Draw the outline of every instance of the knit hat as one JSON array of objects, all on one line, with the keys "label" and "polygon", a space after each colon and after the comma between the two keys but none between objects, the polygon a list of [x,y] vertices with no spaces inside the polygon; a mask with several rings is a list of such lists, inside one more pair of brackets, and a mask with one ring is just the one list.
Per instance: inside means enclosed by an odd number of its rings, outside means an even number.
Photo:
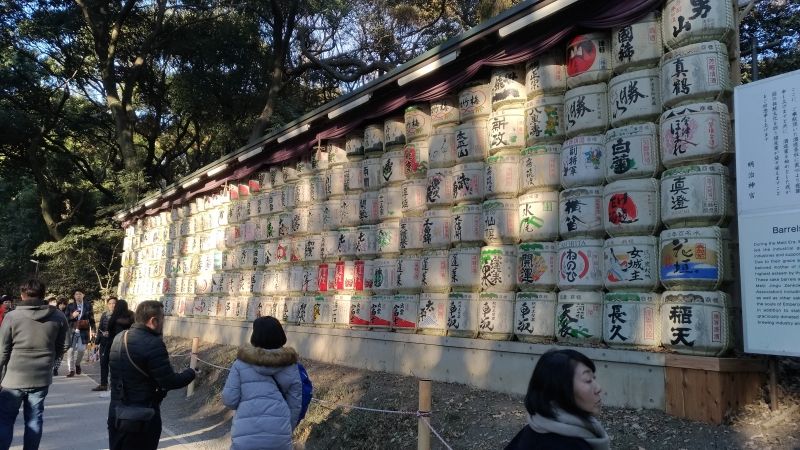
[{"label": "knit hat", "polygon": [[253,325],[253,331],[251,337],[250,342],[254,347],[258,347],[266,349],[277,349],[286,344],[287,340],[285,333],[279,321],[275,318],[271,316],[263,316],[254,320]]}]

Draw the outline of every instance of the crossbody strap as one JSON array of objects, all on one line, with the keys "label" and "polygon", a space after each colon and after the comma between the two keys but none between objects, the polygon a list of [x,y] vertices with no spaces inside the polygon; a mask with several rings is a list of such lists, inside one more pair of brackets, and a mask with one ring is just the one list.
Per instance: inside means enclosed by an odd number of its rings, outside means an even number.
[{"label": "crossbody strap", "polygon": [[129,329],[124,332],[123,338],[123,342],[125,350],[125,352],[129,361],[134,368],[138,370],[141,374],[147,378],[151,378],[132,360],[128,350],[127,337]]}]

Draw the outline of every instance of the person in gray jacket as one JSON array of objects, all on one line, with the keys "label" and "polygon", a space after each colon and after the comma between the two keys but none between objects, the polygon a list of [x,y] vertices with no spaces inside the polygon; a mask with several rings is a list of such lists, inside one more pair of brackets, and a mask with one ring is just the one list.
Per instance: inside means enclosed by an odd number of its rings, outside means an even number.
[{"label": "person in gray jacket", "polygon": [[25,450],[38,448],[42,434],[44,401],[53,378],[54,361],[65,352],[65,339],[68,327],[66,316],[56,308],[48,305],[42,300],[45,290],[44,283],[33,279],[27,281],[20,286],[21,300],[15,310],[8,313],[0,326],[0,370],[2,378],[0,392],[0,449],[10,447],[13,437],[13,429],[20,407],[24,403],[24,414],[25,428],[23,440]]},{"label": "person in gray jacket", "polygon": [[237,359],[232,365],[222,393],[222,400],[226,407],[236,410],[231,431],[232,441],[231,450],[257,449],[262,450],[292,450],[292,433],[298,423],[302,400],[302,384],[297,364],[298,354],[292,347],[284,347],[287,340],[284,330],[278,320],[270,316],[255,318],[249,346],[242,347],[238,352]]}]

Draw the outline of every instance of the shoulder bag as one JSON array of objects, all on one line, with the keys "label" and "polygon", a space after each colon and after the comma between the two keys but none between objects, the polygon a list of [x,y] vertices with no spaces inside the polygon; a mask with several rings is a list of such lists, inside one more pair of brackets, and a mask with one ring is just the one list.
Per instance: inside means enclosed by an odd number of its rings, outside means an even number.
[{"label": "shoulder bag", "polygon": [[[116,406],[115,410],[116,416],[115,423],[115,427],[118,431],[135,433],[143,431],[149,422],[155,415],[155,409],[150,407],[131,405],[127,405],[127,397],[123,381],[124,375],[120,376],[121,397],[122,404]],[[138,371],[147,378],[151,378],[145,372],[134,363],[128,351],[127,339],[128,329],[123,334],[123,346],[129,362]]]}]

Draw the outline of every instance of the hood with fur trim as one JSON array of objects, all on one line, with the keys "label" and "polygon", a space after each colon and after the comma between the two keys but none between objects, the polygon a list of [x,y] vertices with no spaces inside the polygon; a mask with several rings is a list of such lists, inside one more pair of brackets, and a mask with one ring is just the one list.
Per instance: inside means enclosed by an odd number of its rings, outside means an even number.
[{"label": "hood with fur trim", "polygon": [[272,350],[255,347],[250,344],[240,348],[237,355],[238,359],[246,363],[258,366],[277,368],[288,366],[297,363],[299,358],[297,353],[292,347],[283,347]]}]

